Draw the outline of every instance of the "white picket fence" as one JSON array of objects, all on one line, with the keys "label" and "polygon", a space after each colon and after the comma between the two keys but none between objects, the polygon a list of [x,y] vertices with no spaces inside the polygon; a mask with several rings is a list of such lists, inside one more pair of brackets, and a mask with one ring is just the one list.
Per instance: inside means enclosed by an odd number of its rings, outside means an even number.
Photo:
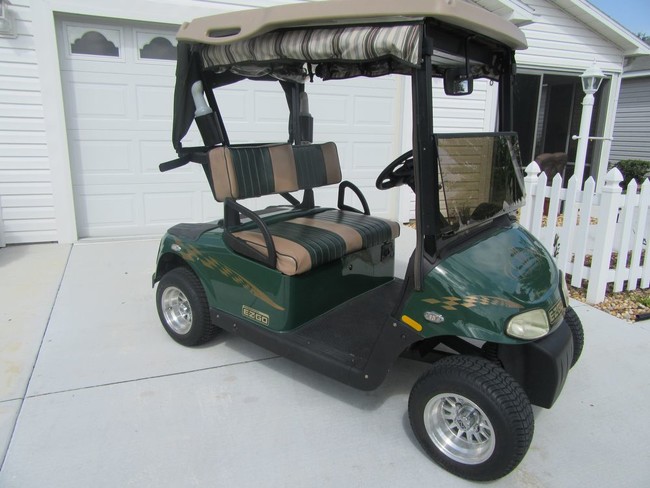
[{"label": "white picket fence", "polygon": [[[608,172],[602,190],[596,194],[594,178],[588,178],[581,191],[574,177],[570,178],[566,188],[562,188],[562,177],[558,174],[553,178],[551,186],[547,186],[547,175],[541,172],[537,163],[533,162],[526,169],[525,183],[527,196],[520,217],[521,224],[540,240],[555,258],[560,269],[571,276],[571,286],[582,288],[583,280],[588,280],[586,299],[590,303],[594,304],[604,301],[608,283],[613,283],[614,292],[636,289],[640,285],[641,289],[650,287],[650,259],[646,259],[647,244],[650,237],[650,183],[648,179],[642,184],[640,194],[636,181],[632,180],[624,195],[619,184],[623,181],[622,175],[616,167]],[[562,215],[562,224],[558,224],[557,215]]]}]

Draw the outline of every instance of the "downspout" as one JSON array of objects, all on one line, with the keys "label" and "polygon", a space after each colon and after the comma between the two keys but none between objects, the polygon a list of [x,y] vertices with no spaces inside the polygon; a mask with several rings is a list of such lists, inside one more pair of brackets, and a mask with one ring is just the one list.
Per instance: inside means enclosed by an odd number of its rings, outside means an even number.
[{"label": "downspout", "polygon": [[0,248],[2,248],[6,246],[6,241],[4,235],[4,225],[2,213],[2,199],[0,196]]}]

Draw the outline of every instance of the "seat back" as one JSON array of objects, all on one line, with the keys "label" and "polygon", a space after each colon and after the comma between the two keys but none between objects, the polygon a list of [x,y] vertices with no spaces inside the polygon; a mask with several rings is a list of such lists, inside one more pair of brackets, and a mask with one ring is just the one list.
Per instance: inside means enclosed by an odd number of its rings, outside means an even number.
[{"label": "seat back", "polygon": [[223,146],[212,149],[209,154],[209,175],[215,199],[221,202],[228,198],[236,200],[308,189],[339,183],[341,179],[341,172],[337,149],[335,143],[329,143],[294,146],[286,144],[229,147]]}]

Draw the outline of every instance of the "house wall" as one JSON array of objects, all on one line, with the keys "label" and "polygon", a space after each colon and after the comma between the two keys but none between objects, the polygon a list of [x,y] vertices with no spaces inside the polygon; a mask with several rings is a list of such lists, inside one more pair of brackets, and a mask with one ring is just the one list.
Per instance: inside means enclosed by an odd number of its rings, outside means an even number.
[{"label": "house wall", "polygon": [[521,28],[525,34],[528,41],[528,49],[517,53],[516,58],[518,67],[524,69],[531,68],[539,72],[559,72],[580,74],[595,61],[604,72],[609,73],[613,72],[618,73],[622,72],[624,53],[612,43],[595,32],[552,2],[545,0],[524,0],[523,2],[534,10],[534,22]]},{"label": "house wall", "polygon": [[2,211],[4,238],[7,243],[53,241],[57,239],[53,192],[48,155],[41,86],[35,49],[30,0],[12,0],[10,10],[14,13],[18,37],[14,39],[0,38],[0,203]]},{"label": "house wall", "polygon": [[634,78],[626,78],[622,80],[610,157],[610,162],[617,162],[623,159],[638,159],[650,161],[650,76]]}]

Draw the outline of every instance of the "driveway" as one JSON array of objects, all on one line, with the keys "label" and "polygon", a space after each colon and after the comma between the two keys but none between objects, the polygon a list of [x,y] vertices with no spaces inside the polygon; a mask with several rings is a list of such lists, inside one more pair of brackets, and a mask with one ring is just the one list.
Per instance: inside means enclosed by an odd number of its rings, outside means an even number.
[{"label": "driveway", "polygon": [[[226,333],[207,346],[191,349],[175,344],[160,326],[154,304],[151,279],[158,242],[152,240],[10,247],[0,250],[1,295],[0,350],[0,460],[6,453],[0,474],[0,487],[15,487],[245,487],[334,487],[469,486],[473,484],[452,476],[428,460],[411,433],[405,409],[411,385],[427,366],[401,359],[382,386],[372,393],[354,390]],[[571,373],[553,410],[535,409],[536,431],[530,450],[516,472],[492,484],[499,487],[650,486],[650,453],[645,442],[650,436],[647,414],[650,397],[650,324],[628,324],[591,307],[575,302],[575,308],[585,324],[586,344],[582,358]],[[398,251],[402,271],[412,236],[407,232]]]}]

